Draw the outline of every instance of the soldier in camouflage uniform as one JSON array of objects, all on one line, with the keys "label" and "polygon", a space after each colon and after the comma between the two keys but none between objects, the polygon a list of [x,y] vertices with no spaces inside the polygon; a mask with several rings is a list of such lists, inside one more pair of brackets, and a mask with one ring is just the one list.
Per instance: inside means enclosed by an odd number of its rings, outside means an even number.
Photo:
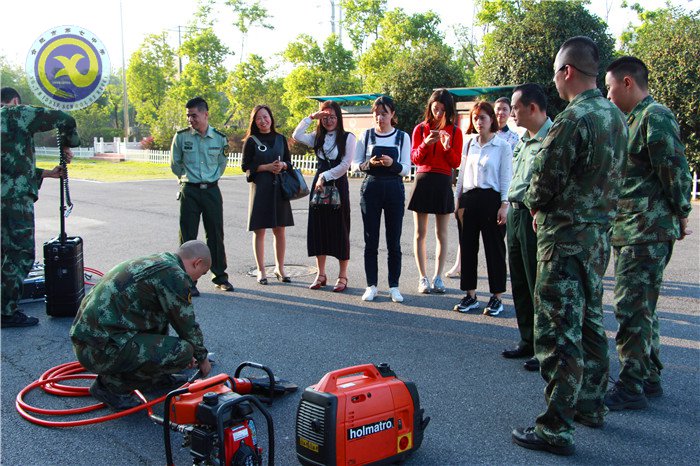
[{"label": "soldier in camouflage uniform", "polygon": [[692,208],[689,201],[692,181],[680,136],[679,126],[672,112],[666,107],[654,101],[648,91],[648,69],[641,60],[628,56],[617,59],[608,66],[606,76],[608,98],[626,114],[629,127],[628,151],[617,216],[613,225],[612,242],[615,258],[616,283],[614,292],[615,314],[619,324],[616,341],[620,364],[619,381],[606,393],[605,402],[610,410],[641,409],[647,406],[647,398],[661,396],[660,371],[663,367],[659,358],[659,337],[656,307],[665,267],[670,259],[675,239],[684,239],[687,232],[687,218]]},{"label": "soldier in camouflage uniform", "polygon": [[[207,272],[211,264],[211,255],[205,243],[195,240],[181,244],[177,253],[161,253],[124,262],[111,269],[84,299],[69,332],[77,359],[85,368],[99,374],[89,391],[94,397],[115,409],[125,409],[138,405],[138,400],[131,394],[131,390],[149,390],[162,388],[182,380],[172,376],[175,372],[198,366],[203,376],[207,376],[211,368],[200,327],[196,321],[190,293],[193,282]],[[170,325],[178,336],[168,336]]]},{"label": "soldier in camouflage uniform", "polygon": [[522,447],[565,455],[574,454],[573,420],[592,427],[601,427],[607,410],[603,402],[608,380],[608,345],[603,324],[602,281],[609,259],[610,243],[609,230],[615,215],[627,139],[627,127],[622,113],[595,87],[599,58],[596,44],[588,37],[573,37],[561,46],[554,63],[554,81],[560,96],[569,102],[567,108],[557,116],[534,162],[532,180],[523,202],[531,209],[537,227],[538,265],[535,292],[535,353],[541,365],[541,374],[547,384],[545,389],[546,411],[537,417],[535,427],[515,429],[512,434],[513,441]]},{"label": "soldier in camouflage uniform", "polygon": [[30,271],[35,259],[34,218],[34,207],[43,178],[58,178],[63,176],[63,168],[59,165],[50,170],[36,169],[33,137],[35,133],[57,129],[65,145],[64,152],[68,163],[73,156],[67,146],[77,147],[80,141],[76,132],[76,124],[74,118],[61,111],[25,105],[21,105],[21,98],[15,89],[5,87],[1,89],[2,108],[0,108],[1,142],[2,228],[1,232],[2,242],[2,327],[23,327],[37,325],[38,319],[25,314],[18,309],[18,302],[22,295],[22,284]]}]

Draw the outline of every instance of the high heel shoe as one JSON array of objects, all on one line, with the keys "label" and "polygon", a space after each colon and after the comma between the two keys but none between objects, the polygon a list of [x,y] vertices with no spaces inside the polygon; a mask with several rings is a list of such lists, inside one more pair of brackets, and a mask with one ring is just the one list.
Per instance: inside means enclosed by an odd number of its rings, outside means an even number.
[{"label": "high heel shoe", "polygon": [[278,271],[274,271],[274,275],[275,275],[278,281],[285,283],[291,283],[291,278],[288,276],[284,276],[280,273]]},{"label": "high heel shoe", "polygon": [[326,286],[327,280],[327,279],[326,275],[318,275],[313,284],[309,286],[309,289],[316,290],[320,289],[321,287]]},{"label": "high heel shoe", "polygon": [[263,277],[261,272],[258,272],[257,275],[257,279],[256,277],[257,282],[261,285],[268,285],[268,281],[266,277]]},{"label": "high heel shoe", "polygon": [[335,292],[342,292],[346,289],[348,284],[348,280],[347,277],[341,277],[339,276],[335,285],[332,291]]}]

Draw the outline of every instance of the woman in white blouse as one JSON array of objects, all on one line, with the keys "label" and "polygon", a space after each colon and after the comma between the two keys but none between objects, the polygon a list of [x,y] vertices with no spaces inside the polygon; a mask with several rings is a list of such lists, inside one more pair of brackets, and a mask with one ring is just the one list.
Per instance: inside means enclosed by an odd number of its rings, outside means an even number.
[{"label": "woman in white blouse", "polygon": [[495,135],[499,128],[493,106],[487,102],[478,102],[471,110],[467,134],[476,133],[476,137],[465,139],[461,164],[455,192],[457,214],[461,220],[462,230],[460,239],[461,255],[461,279],[460,288],[466,292],[465,297],[453,308],[458,312],[467,312],[480,307],[476,295],[479,242],[480,233],[484,244],[491,297],[483,314],[494,316],[499,314],[503,309],[501,294],[505,291],[507,270],[506,265],[505,226],[508,207],[507,196],[512,174],[512,151],[507,141]]},{"label": "woman in white blouse", "polygon": [[376,99],[372,107],[374,126],[363,133],[358,140],[352,165],[353,171],[361,171],[367,173],[360,192],[365,244],[364,259],[367,287],[362,297],[363,301],[373,301],[377,295],[378,273],[378,249],[382,211],[384,215],[388,256],[388,279],[390,298],[395,302],[402,302],[403,298],[399,290],[399,280],[401,272],[401,247],[400,240],[404,213],[405,191],[402,178],[410,173],[410,154],[411,146],[408,134],[393,127],[397,123],[394,101],[386,95]]},{"label": "woman in white blouse", "polygon": [[[321,102],[319,111],[302,120],[293,133],[294,139],[314,149],[317,160],[317,169],[313,182],[312,197],[314,191],[322,191],[326,184],[334,185],[339,191],[341,204],[338,209],[326,206],[309,209],[307,236],[307,250],[310,257],[315,255],[318,272],[314,281],[309,288],[316,290],[327,284],[326,268],[326,256],[331,255],[339,260],[339,274],[333,292],[342,292],[347,288],[348,282],[347,270],[350,256],[350,212],[349,191],[347,175],[355,150],[355,135],[344,130],[341,110],[338,104],[332,101]],[[319,120],[314,133],[305,133],[314,120]]]}]

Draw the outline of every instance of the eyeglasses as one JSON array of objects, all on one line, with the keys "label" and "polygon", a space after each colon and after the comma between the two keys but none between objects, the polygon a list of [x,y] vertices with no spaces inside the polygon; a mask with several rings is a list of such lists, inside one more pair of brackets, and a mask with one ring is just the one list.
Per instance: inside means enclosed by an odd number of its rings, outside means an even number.
[{"label": "eyeglasses", "polygon": [[567,66],[569,66],[575,69],[579,72],[586,76],[593,77],[597,77],[597,74],[593,74],[589,72],[583,70],[571,64],[564,64],[555,72],[555,76],[560,72],[564,70]]},{"label": "eyeglasses", "polygon": [[335,121],[338,119],[336,116],[327,116],[322,118],[322,121],[326,122]]}]

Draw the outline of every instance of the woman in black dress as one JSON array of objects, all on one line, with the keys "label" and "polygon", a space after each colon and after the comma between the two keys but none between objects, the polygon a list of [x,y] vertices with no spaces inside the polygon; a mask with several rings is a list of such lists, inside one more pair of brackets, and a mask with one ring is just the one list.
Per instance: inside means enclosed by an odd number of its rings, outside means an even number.
[{"label": "woman in black dress", "polygon": [[[318,272],[315,280],[309,288],[318,289],[326,285],[327,280],[325,268],[327,255],[335,257],[339,260],[339,274],[333,292],[343,292],[348,284],[347,272],[350,248],[349,238],[350,226],[350,209],[347,173],[351,163],[355,148],[355,135],[344,130],[341,110],[338,104],[332,101],[326,101],[320,104],[320,110],[303,119],[292,134],[294,139],[314,149],[317,159],[317,170],[313,181],[314,191],[322,191],[325,184],[334,184],[339,190],[341,205],[337,209],[326,207],[310,208],[307,235],[307,248],[309,256],[315,256]],[[319,120],[314,133],[306,133],[313,120]]]},{"label": "woman in black dress", "polygon": [[275,260],[275,275],[280,282],[291,282],[290,278],[285,275],[284,262],[286,246],[285,227],[294,225],[290,201],[283,198],[279,177],[280,171],[292,169],[290,154],[286,138],[276,132],[271,109],[265,105],[258,105],[252,111],[248,131],[244,139],[242,170],[246,172],[248,182],[250,182],[248,231],[253,231],[253,246],[257,269],[257,282],[263,285],[267,284],[264,255],[266,229],[271,228],[274,236]]}]

